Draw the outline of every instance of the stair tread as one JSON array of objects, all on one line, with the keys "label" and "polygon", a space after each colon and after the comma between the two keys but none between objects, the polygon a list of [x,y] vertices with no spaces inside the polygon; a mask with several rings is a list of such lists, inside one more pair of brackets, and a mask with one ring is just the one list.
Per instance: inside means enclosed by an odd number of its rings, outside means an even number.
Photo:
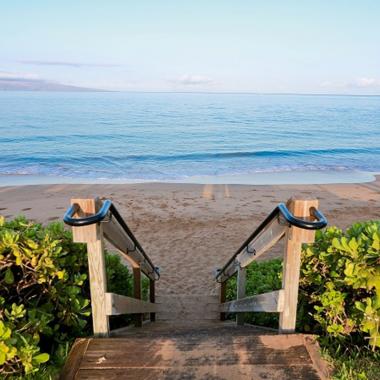
[{"label": "stair tread", "polygon": [[75,379],[154,379],[232,379],[236,378],[243,379],[321,379],[320,372],[316,369],[304,336],[300,334],[278,335],[271,332],[249,326],[237,326],[232,323],[171,323],[157,322],[144,327],[144,329],[133,329],[115,338],[99,338],[87,339],[76,372]]}]

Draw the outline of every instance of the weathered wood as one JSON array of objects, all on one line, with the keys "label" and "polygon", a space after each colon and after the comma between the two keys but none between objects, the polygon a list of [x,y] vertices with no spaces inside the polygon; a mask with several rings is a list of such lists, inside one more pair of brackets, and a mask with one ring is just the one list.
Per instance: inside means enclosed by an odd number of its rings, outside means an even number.
[{"label": "weathered wood", "polygon": [[[73,227],[73,233],[74,241],[87,243],[89,277],[93,326],[94,336],[107,336],[109,333],[109,321],[106,312],[105,297],[107,280],[106,279],[105,259],[104,254],[102,225],[98,223],[89,226],[81,227]],[[74,199],[70,201],[72,204],[76,203],[80,206],[80,210],[77,216],[83,216],[95,214],[99,210],[100,204],[99,199]]]},{"label": "weathered wood", "polygon": [[77,338],[71,348],[68,356],[65,362],[65,364],[59,376],[59,380],[70,380],[74,379],[76,374],[79,369],[84,356],[87,350],[89,343],[92,340],[88,338]]},{"label": "weathered wood", "polygon": [[253,261],[264,254],[284,236],[287,229],[287,226],[284,224],[280,224],[279,220],[276,217],[262,232],[249,243],[249,248],[242,251],[236,258],[223,272],[220,277],[220,281],[225,281],[237,272],[237,264],[240,264],[241,267],[246,267]]},{"label": "weathered wood", "polygon": [[[149,281],[150,286],[149,289],[149,296],[150,302],[154,304],[155,302],[155,281],[151,279]],[[151,312],[150,315],[150,321],[153,322],[156,320],[156,314],[153,312]]]},{"label": "weathered wood", "polygon": [[211,322],[201,326],[190,323],[173,327],[172,323],[158,322],[154,324],[147,324],[144,329],[130,329],[127,335],[111,339],[92,339],[78,370],[73,378],[77,380],[92,379],[170,379],[208,379],[212,378],[225,379],[276,379],[321,380],[322,378],[315,369],[314,364],[304,344],[303,334],[285,335],[273,335],[249,326],[235,326],[230,323],[219,323]]},{"label": "weathered wood", "polygon": [[265,293],[258,295],[247,297],[237,300],[221,304],[220,308],[222,312],[240,313],[249,312],[281,312],[284,308],[284,295],[283,290],[276,291]]},{"label": "weathered wood", "polygon": [[[293,226],[286,232],[286,241],[284,257],[282,286],[284,293],[284,310],[280,313],[279,326],[280,333],[291,333],[295,331],[298,296],[300,269],[302,243],[314,241],[315,231],[305,230]],[[288,203],[288,207],[295,217],[304,218],[310,217],[310,207],[318,208],[318,200],[299,200],[291,199]]]},{"label": "weathered wood", "polygon": [[[246,294],[246,268],[242,268],[239,264],[238,266],[237,277],[237,300],[239,300],[245,298]],[[236,315],[236,324],[239,325],[244,325],[245,317],[245,315],[240,313]]]},{"label": "weathered wood", "polygon": [[[318,209],[319,204],[318,200],[298,199],[293,199],[293,198],[288,201],[288,207],[295,217],[304,218],[308,220],[314,219],[310,215],[310,208],[314,207],[314,208]],[[314,242],[315,236],[315,230],[311,230],[303,229],[296,227],[290,227],[289,238],[291,240],[300,241],[303,243],[310,243]]]},{"label": "weathered wood", "polygon": [[204,320],[216,320],[220,317],[219,297],[216,295],[213,296],[209,295],[181,295],[169,295],[163,296],[157,295],[156,300],[156,304],[158,308],[157,313],[157,320],[171,320],[173,324],[178,320],[184,321],[197,320],[197,321]]},{"label": "weathered wood", "polygon": [[[72,227],[73,239],[74,242],[83,242],[81,243],[93,242],[100,239],[102,237],[98,235],[99,231],[96,224],[91,225],[79,227]],[[89,216],[95,214],[99,208],[99,201],[96,197],[96,199],[71,199],[71,205],[78,204],[80,208],[74,216],[78,218],[83,217]]]},{"label": "weathered wood", "polygon": [[223,272],[218,279],[219,281],[224,282],[226,281],[235,274],[237,270],[237,266],[236,265],[237,263],[236,258]]},{"label": "weathered wood", "polygon": [[[106,280],[105,260],[102,240],[99,240],[87,243],[88,258],[89,266],[89,277],[91,298],[91,302],[94,336],[106,336],[109,332],[109,322],[105,310],[105,298],[107,279]],[[97,227],[101,230],[101,225]]]},{"label": "weathered wood", "polygon": [[110,315],[133,314],[152,313],[157,311],[157,305],[153,303],[148,302],[138,299],[130,297],[120,295],[112,293],[106,293],[106,314],[110,316]]},{"label": "weathered wood", "polygon": [[279,222],[278,218],[275,218],[249,245],[249,248],[243,251],[238,255],[236,259],[241,267],[245,267],[269,250],[273,246],[284,236],[287,229],[287,226]]},{"label": "weathered wood", "polygon": [[104,223],[102,223],[104,236],[130,263],[132,267],[141,269],[141,271],[151,279],[154,279],[154,269],[147,261],[144,256],[134,244],[130,237],[126,233],[112,217],[111,220]]},{"label": "weathered wood", "polygon": [[[142,285],[141,272],[140,268],[133,268],[133,279],[134,287],[133,285],[134,297],[136,299],[141,300],[142,296]],[[143,315],[142,313],[134,316],[135,324],[136,327],[142,327],[143,319]]]},{"label": "weathered wood", "polygon": [[[221,304],[225,303],[226,299],[227,282],[225,281],[221,283],[220,292],[220,302]],[[226,313],[222,312],[220,314],[220,320],[222,321],[226,320]]]}]

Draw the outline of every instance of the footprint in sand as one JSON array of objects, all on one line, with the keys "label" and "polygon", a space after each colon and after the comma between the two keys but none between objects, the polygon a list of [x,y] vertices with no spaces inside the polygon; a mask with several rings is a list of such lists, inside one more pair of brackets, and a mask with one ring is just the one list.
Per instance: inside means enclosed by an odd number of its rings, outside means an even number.
[{"label": "footprint in sand", "polygon": [[24,208],[20,211],[27,211],[32,209],[28,207],[29,208]]},{"label": "footprint in sand", "polygon": [[7,208],[0,208],[0,211],[5,210],[7,210]]},{"label": "footprint in sand", "polygon": [[51,217],[47,219],[50,221],[61,219],[58,217]]}]

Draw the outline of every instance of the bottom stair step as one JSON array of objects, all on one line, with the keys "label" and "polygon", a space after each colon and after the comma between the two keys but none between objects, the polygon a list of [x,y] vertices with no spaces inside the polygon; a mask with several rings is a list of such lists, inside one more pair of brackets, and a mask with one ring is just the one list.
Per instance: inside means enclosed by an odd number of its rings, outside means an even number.
[{"label": "bottom stair step", "polygon": [[238,326],[229,322],[194,324],[184,324],[176,325],[172,323],[156,322],[139,329],[131,329],[120,337],[110,338],[91,338],[77,340],[71,351],[62,374],[61,379],[183,379],[274,379],[310,380],[327,378],[327,368],[309,339],[301,334],[279,335],[249,326]]}]

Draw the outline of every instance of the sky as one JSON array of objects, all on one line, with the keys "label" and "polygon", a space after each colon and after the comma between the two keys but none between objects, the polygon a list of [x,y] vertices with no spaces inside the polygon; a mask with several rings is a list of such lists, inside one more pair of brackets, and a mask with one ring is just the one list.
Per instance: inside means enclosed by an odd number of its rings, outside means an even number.
[{"label": "sky", "polygon": [[313,1],[271,0],[234,0],[150,1],[44,0],[0,0],[0,80],[11,82],[24,81],[33,84],[60,84],[119,91],[196,91],[219,92],[301,93],[380,94],[380,0],[318,0]]}]

